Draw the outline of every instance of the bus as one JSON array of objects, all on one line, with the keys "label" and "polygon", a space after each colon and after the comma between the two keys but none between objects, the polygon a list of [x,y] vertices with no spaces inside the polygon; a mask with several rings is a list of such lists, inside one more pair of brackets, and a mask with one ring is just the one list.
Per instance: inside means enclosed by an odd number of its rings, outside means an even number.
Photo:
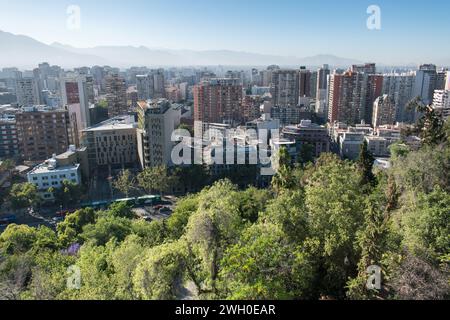
[{"label": "bus", "polygon": [[84,208],[104,209],[110,205],[110,202],[108,201],[96,201],[94,202],[85,202],[81,204],[81,207]]},{"label": "bus", "polygon": [[161,195],[148,195],[144,196],[135,198],[128,198],[118,199],[111,201],[107,201],[85,202],[80,205],[83,208],[88,208],[90,207],[96,209],[104,209],[108,208],[111,204],[116,203],[125,203],[131,207],[140,206],[153,206],[161,203]]},{"label": "bus", "polygon": [[134,206],[136,203],[136,199],[134,198],[125,198],[121,199],[118,199],[112,202],[113,203],[118,203],[116,204],[123,203],[124,203],[128,205],[129,206]]},{"label": "bus", "polygon": [[149,196],[145,196],[137,198],[137,204],[140,205],[154,206],[155,205],[161,203],[161,196],[157,195],[147,195]]}]

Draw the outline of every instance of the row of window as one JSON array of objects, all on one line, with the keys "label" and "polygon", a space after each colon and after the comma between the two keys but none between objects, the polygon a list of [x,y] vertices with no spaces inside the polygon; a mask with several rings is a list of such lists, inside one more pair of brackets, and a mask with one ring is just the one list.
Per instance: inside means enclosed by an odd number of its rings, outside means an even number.
[{"label": "row of window", "polygon": [[[51,175],[50,177],[48,176],[41,176],[41,180],[43,181],[47,181],[51,179],[51,180],[58,179],[58,176],[56,175]],[[66,174],[63,174],[59,175],[60,180],[61,179],[63,179],[67,178],[67,176]],[[33,181],[37,181],[39,180],[38,177],[34,176],[33,179]],[[76,174],[71,172],[70,177],[76,177]]]}]

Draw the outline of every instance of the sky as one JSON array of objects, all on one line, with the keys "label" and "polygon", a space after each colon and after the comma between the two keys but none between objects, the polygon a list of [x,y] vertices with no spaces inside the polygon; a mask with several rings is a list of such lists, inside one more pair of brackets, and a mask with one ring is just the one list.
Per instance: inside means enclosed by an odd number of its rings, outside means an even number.
[{"label": "sky", "polygon": [[[48,44],[58,42],[78,47],[90,47],[100,45],[121,45],[144,46],[155,48],[204,50],[230,50],[289,56],[305,57],[320,54],[331,54],[347,58],[391,64],[444,59],[450,55],[450,1],[446,0],[307,0],[113,0],[14,0],[0,0],[0,30],[29,36]],[[381,30],[371,30],[367,29],[367,8],[371,5],[378,5],[381,11]],[[80,7],[80,29],[74,30],[67,28],[67,9],[71,4]]]}]

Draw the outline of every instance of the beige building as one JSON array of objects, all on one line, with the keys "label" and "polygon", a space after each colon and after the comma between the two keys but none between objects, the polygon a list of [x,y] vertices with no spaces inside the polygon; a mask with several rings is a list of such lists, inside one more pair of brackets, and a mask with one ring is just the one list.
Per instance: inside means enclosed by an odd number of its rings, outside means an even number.
[{"label": "beige building", "polygon": [[136,124],[133,116],[119,116],[101,123],[95,126],[83,130],[83,143],[87,150],[90,170],[100,167],[121,168],[128,167],[132,167],[136,165],[138,160],[137,154]]}]

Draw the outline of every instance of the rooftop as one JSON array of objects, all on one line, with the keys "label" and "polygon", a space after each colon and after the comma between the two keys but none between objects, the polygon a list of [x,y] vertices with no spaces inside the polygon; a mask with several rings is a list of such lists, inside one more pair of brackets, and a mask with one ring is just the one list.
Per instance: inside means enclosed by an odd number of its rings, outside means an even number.
[{"label": "rooftop", "polygon": [[47,161],[39,165],[32,169],[29,173],[29,175],[38,174],[42,174],[54,172],[62,173],[71,171],[76,170],[80,167],[80,164],[69,165],[63,166],[54,166],[51,162],[51,160],[47,160]]},{"label": "rooftop", "polygon": [[82,131],[85,132],[105,131],[110,130],[117,130],[132,129],[136,128],[136,123],[133,116],[126,115],[124,116],[120,116],[113,118],[110,119],[91,127],[84,130]]},{"label": "rooftop", "polygon": [[61,108],[57,108],[45,105],[35,105],[31,106],[24,106],[20,109],[19,113],[39,112],[66,112],[66,110]]}]

